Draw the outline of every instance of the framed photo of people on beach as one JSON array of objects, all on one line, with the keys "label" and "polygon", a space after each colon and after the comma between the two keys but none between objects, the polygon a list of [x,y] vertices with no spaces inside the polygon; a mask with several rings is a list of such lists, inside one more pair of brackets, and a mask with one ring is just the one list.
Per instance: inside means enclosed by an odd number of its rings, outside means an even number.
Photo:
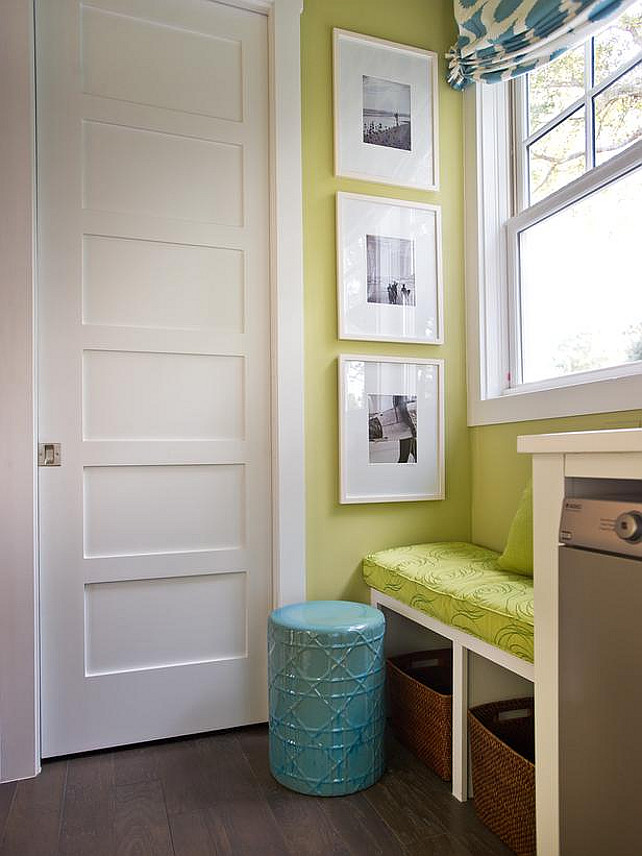
[{"label": "framed photo of people on beach", "polygon": [[443,360],[350,355],[344,355],[339,358],[340,469],[340,503],[357,503],[436,500],[444,499],[444,401]]},{"label": "framed photo of people on beach", "polygon": [[439,189],[438,160],[437,54],[432,52],[334,28],[334,97],[335,175],[425,190]]},{"label": "framed photo of people on beach", "polygon": [[441,211],[440,206],[339,192],[337,196],[337,266],[339,339],[439,344],[443,343],[443,293],[441,247]]}]

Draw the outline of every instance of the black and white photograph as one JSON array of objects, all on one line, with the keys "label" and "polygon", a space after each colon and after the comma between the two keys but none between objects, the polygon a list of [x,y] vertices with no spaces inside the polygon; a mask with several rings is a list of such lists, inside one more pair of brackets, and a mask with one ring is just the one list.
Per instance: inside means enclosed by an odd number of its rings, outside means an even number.
[{"label": "black and white photograph", "polygon": [[444,495],[444,407],[443,360],[351,354],[339,356],[339,363],[340,503],[395,502],[442,499]]},{"label": "black and white photograph", "polygon": [[417,397],[404,395],[380,395],[372,394],[368,396],[369,420],[368,426],[369,438],[369,460],[372,465],[385,463],[398,464],[417,463]]},{"label": "black and white photograph", "polygon": [[391,185],[427,190],[439,190],[438,119],[437,81],[438,77],[438,57],[435,52],[334,28],[333,40],[334,62],[334,141],[335,175]]},{"label": "black and white photograph", "polygon": [[389,237],[367,234],[366,239],[367,267],[367,303],[381,303],[402,306],[416,306],[415,285],[414,241],[406,238]]},{"label": "black and white photograph", "polygon": [[339,338],[353,340],[430,343],[440,345],[443,341],[443,288],[441,246],[441,211],[439,206],[402,200],[338,192],[337,197],[337,274]]},{"label": "black and white photograph", "polygon": [[363,143],[411,151],[411,87],[407,84],[365,75],[363,75]]}]

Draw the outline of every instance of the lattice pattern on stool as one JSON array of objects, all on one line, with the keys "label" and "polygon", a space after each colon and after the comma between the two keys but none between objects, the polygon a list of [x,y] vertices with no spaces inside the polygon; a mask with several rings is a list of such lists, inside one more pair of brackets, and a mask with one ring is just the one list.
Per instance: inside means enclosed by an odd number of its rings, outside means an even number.
[{"label": "lattice pattern on stool", "polygon": [[[368,787],[380,777],[384,769],[383,740],[385,717],[384,696],[383,615],[372,609],[371,623],[359,627],[333,628],[328,632],[282,627],[278,621],[278,612],[269,625],[270,699],[270,759],[272,772],[279,781],[295,790],[318,795],[333,795],[349,793]],[[355,604],[362,610],[371,608]]]}]

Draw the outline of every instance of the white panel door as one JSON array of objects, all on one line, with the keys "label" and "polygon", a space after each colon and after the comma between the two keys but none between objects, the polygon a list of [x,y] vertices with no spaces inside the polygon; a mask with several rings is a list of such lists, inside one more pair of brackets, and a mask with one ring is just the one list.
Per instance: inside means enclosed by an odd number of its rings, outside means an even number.
[{"label": "white panel door", "polygon": [[40,403],[40,442],[62,443],[61,467],[40,468],[43,753],[45,757],[263,721],[266,717],[266,619],[271,604],[270,403],[268,201],[267,26],[264,16],[203,0],[40,0],[37,4]]}]

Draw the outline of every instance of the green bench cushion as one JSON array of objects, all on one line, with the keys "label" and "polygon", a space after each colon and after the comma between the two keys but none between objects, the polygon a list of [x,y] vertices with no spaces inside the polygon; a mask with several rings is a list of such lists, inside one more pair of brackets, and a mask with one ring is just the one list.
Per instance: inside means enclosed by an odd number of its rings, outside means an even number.
[{"label": "green bench cushion", "polygon": [[363,561],[363,578],[369,586],[435,618],[483,640],[526,661],[533,662],[533,582],[531,578],[503,570],[498,563],[499,553],[475,545],[461,542],[445,542],[399,547],[370,554]]}]

